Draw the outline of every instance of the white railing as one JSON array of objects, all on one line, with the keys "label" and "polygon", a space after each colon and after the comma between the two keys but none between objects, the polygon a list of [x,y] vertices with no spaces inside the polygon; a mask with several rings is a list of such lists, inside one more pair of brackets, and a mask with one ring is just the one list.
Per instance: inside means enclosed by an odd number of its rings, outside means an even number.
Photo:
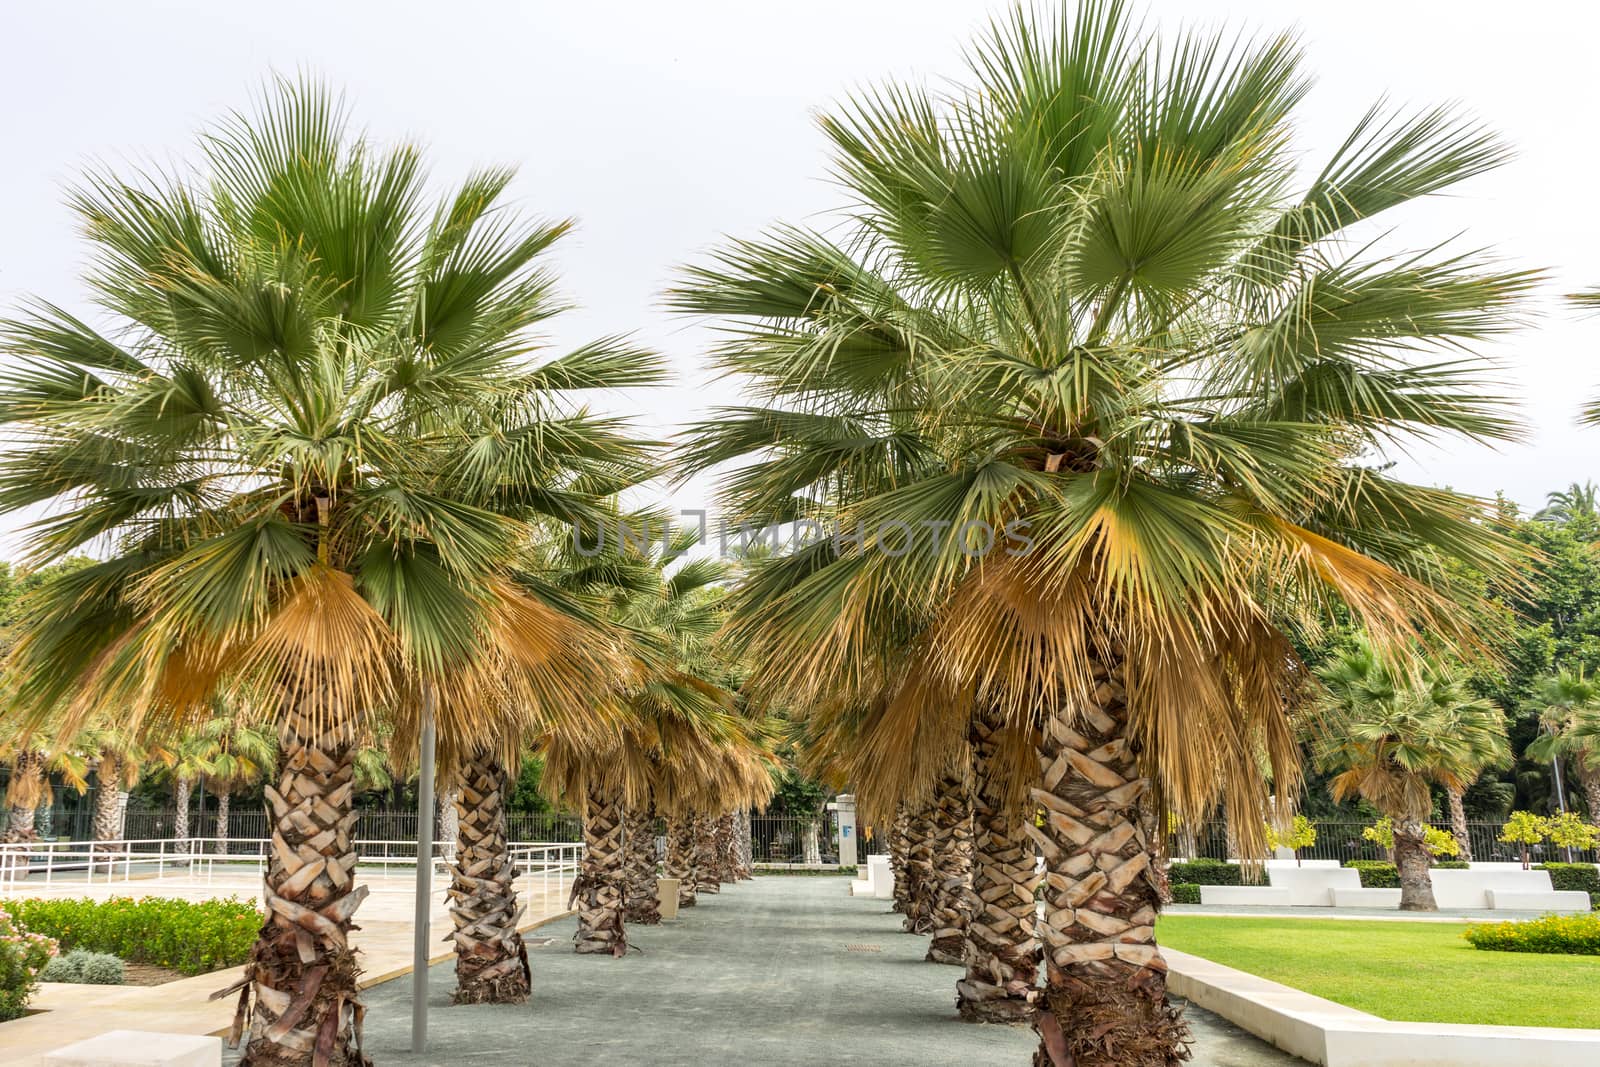
[{"label": "white railing", "polygon": [[[45,886],[135,883],[142,881],[168,882],[174,876],[190,887],[213,886],[220,865],[221,873],[254,870],[256,877],[264,877],[271,841],[263,839],[186,838],[79,842],[51,841],[0,845],[0,897],[33,891]],[[507,847],[530,895],[536,887],[547,895],[553,884],[557,893],[563,895],[577,871],[584,846],[580,843],[513,842]],[[416,871],[416,841],[356,840],[359,869],[378,867],[377,878],[387,881],[395,867]],[[435,841],[433,860],[435,867],[453,861],[454,842]]]}]

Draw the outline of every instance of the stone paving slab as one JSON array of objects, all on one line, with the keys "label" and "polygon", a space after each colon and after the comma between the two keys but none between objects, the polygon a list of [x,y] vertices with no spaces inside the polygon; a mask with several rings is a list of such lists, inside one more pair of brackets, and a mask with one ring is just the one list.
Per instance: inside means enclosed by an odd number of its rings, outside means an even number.
[{"label": "stone paving slab", "polygon": [[[625,1063],[678,1067],[763,1064],[986,1067],[1030,1063],[1036,1040],[1030,1029],[963,1024],[953,1014],[956,968],[923,962],[927,939],[904,934],[883,901],[849,897],[846,877],[772,875],[731,886],[661,927],[629,928],[629,940],[640,949],[623,959],[575,955],[570,948],[576,921],[564,918],[541,929],[531,950],[535,996],[522,1006],[450,1006],[454,969],[448,964],[433,967],[430,976],[431,1044],[423,1056],[409,1052],[410,982],[392,982],[367,991],[367,1050],[379,1067],[492,1063],[557,1067]],[[1197,1041],[1193,1067],[1285,1067],[1302,1063],[1210,1014],[1190,1009]]]},{"label": "stone paving slab", "polygon": [[[225,1034],[235,1013],[236,997],[212,1001],[209,994],[233,984],[242,976],[242,966],[153,986],[102,986],[44,983],[29,1005],[40,1013],[0,1024],[0,1063],[7,1067],[37,1067],[46,1052],[116,1029],[195,1034]],[[352,939],[361,953],[364,986],[411,973],[414,898],[407,878],[368,878],[372,891],[354,917],[360,929]],[[235,895],[248,900],[259,896],[259,880],[253,874],[240,872],[207,886],[176,881],[102,884],[59,887],[54,896],[166,895],[188,900]],[[565,883],[524,878],[520,883],[528,928],[566,911]],[[452,946],[443,940],[452,927],[443,889],[449,880],[436,872],[431,921],[434,961],[451,958]]]}]

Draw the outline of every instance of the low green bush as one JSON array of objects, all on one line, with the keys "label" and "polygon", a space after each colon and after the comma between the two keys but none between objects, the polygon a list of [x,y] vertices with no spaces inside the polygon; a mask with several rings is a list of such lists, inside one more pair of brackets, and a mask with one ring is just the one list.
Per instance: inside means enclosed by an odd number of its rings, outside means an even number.
[{"label": "low green bush", "polygon": [[1591,914],[1569,916],[1551,915],[1533,920],[1471,925],[1462,935],[1477,949],[1496,951],[1557,954],[1600,955],[1600,915]]},{"label": "low green bush", "polygon": [[86,898],[13,901],[12,912],[25,927],[55,939],[64,950],[81,949],[112,954],[125,960],[170,968],[185,974],[199,974],[244,963],[264,918],[252,903],[234,898],[196,902],[154,897],[136,899],[123,897],[97,901]]},{"label": "low green bush", "polygon": [[1549,874],[1553,889],[1588,892],[1592,907],[1600,910],[1600,870],[1595,864],[1551,862],[1538,865],[1535,869],[1546,870]]},{"label": "low green bush", "polygon": [[1169,885],[1173,903],[1184,904],[1201,904],[1200,885],[1192,883],[1172,883]]},{"label": "low green bush", "polygon": [[29,929],[6,908],[0,908],[0,1022],[20,1017],[25,1013],[27,1003],[40,980],[40,975],[57,952],[56,943],[47,936]]},{"label": "low green bush", "polygon": [[[1392,862],[1380,860],[1346,860],[1343,866],[1358,870],[1362,888],[1400,888],[1397,866]],[[1467,869],[1469,865],[1466,861],[1454,860],[1436,860],[1430,866],[1436,869]]]},{"label": "low green bush", "polygon": [[1347,860],[1343,865],[1358,871],[1360,882],[1363,888],[1398,888],[1400,884],[1396,865],[1390,862],[1379,860]]},{"label": "low green bush", "polygon": [[82,984],[119,985],[125,982],[125,964],[119,957],[110,954],[78,949],[51,959],[40,976],[43,981]]},{"label": "low green bush", "polygon": [[1240,865],[1212,859],[1197,859],[1186,862],[1172,863],[1169,868],[1169,879],[1172,884],[1209,885],[1242,885]]}]

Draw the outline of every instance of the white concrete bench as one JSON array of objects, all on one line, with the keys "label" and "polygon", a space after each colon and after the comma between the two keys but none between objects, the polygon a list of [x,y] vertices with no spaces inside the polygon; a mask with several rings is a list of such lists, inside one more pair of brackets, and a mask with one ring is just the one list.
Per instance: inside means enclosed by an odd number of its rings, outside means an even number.
[{"label": "white concrete bench", "polygon": [[1401,890],[1397,888],[1336,888],[1332,890],[1333,906],[1338,907],[1369,908],[1398,908],[1401,900]]},{"label": "white concrete bench", "polygon": [[1435,900],[1440,908],[1490,908],[1489,891],[1513,893],[1553,893],[1548,871],[1509,869],[1448,869],[1434,868],[1430,872]]},{"label": "white concrete bench", "polygon": [[1589,893],[1582,891],[1559,891],[1553,890],[1545,892],[1489,889],[1487,894],[1490,908],[1497,910],[1517,910],[1570,913],[1587,913],[1592,909]]},{"label": "white concrete bench", "polygon": [[1208,905],[1288,906],[1292,903],[1290,889],[1271,886],[1226,886],[1200,885],[1201,904]]},{"label": "white concrete bench", "polygon": [[872,895],[878,899],[892,899],[894,895],[894,877],[889,855],[873,855],[867,857],[870,883],[873,891]]},{"label": "white concrete bench", "polygon": [[1334,903],[1333,892],[1337,889],[1360,889],[1360,873],[1352,868],[1330,867],[1298,867],[1269,864],[1267,868],[1268,879],[1272,887],[1287,889],[1290,895],[1290,904],[1294,906],[1332,907]]},{"label": "white concrete bench", "polygon": [[42,1061],[49,1067],[220,1067],[222,1045],[219,1037],[117,1029],[45,1054]]}]

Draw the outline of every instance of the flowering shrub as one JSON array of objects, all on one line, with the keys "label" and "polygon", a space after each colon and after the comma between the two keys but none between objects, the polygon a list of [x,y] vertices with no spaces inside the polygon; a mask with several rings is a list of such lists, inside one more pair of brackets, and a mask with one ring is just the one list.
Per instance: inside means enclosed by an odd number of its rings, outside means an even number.
[{"label": "flowering shrub", "polygon": [[1462,934],[1476,949],[1513,952],[1600,955],[1600,915],[1591,913],[1571,916],[1550,915],[1535,920],[1472,925]]},{"label": "flowering shrub", "polygon": [[[1452,833],[1429,826],[1424,826],[1424,847],[1431,859],[1441,856],[1455,857],[1460,854],[1462,848]],[[1376,844],[1387,851],[1392,851],[1394,847],[1393,820],[1385,816],[1372,826],[1365,828],[1362,832],[1363,838]]]},{"label": "flowering shrub", "polygon": [[56,943],[47,936],[26,930],[5,908],[0,908],[0,1021],[16,1018],[23,1014],[28,1000],[38,983],[40,973],[57,951]]},{"label": "flowering shrub", "polygon": [[87,898],[17,900],[12,907],[14,914],[30,929],[53,936],[64,949],[84,949],[112,954],[126,960],[171,968],[186,974],[199,974],[245,962],[263,920],[260,912],[249,902],[233,898],[195,902],[155,897],[137,899],[122,897],[98,901]]}]

